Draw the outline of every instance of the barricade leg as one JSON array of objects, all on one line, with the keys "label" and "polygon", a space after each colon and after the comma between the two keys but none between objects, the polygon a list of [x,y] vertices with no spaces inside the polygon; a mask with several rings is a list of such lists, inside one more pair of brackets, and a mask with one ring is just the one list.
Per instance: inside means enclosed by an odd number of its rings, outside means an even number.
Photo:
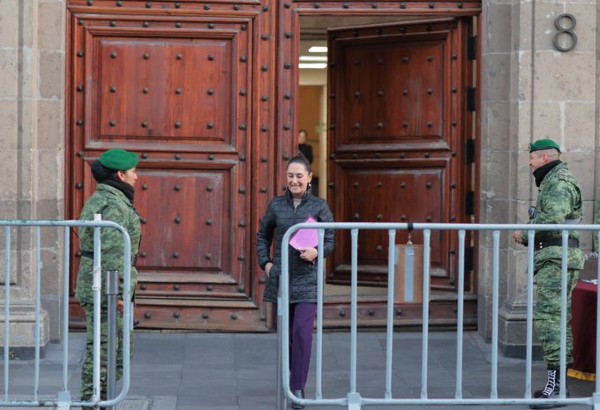
[{"label": "barricade leg", "polygon": [[69,410],[70,408],[71,400],[71,396],[69,391],[62,391],[58,393],[58,398],[57,409],[60,410]]},{"label": "barricade leg", "polygon": [[348,401],[348,410],[360,410],[361,408],[361,404],[362,400],[360,394],[358,393],[349,393],[347,397]]},{"label": "barricade leg", "polygon": [[276,379],[277,393],[277,410],[285,410],[287,407],[287,396],[284,394],[283,389],[282,376],[283,378],[282,369],[282,326],[282,319],[281,304],[278,300],[277,309],[277,328],[278,340],[277,347],[278,345],[277,354],[277,369],[276,373],[277,381]]},{"label": "barricade leg", "polygon": [[282,386],[281,380],[282,376],[281,367],[281,361],[282,361],[280,349],[281,347],[281,335],[279,329],[280,325],[278,323],[278,339],[277,362],[276,380],[277,396],[277,406],[276,408],[280,410],[285,408],[284,396]]},{"label": "barricade leg", "polygon": [[[117,305],[118,283],[118,271],[107,271],[107,278],[108,312],[108,337],[107,368],[107,400],[111,400],[115,397],[116,387],[116,370],[117,328]],[[106,409],[114,410],[115,406],[111,406]]]},{"label": "barricade leg", "polygon": [[594,392],[592,398],[593,396],[593,409],[596,410],[600,410],[600,392]]}]

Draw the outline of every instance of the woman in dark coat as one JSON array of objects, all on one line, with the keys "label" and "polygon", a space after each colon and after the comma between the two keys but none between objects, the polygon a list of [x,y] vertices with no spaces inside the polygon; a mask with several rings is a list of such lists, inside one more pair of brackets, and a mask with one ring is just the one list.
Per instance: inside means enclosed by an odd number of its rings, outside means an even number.
[{"label": "woman in dark coat", "polygon": [[[310,163],[301,153],[289,160],[286,170],[287,185],[285,194],[274,198],[268,207],[259,227],[257,238],[257,250],[258,262],[267,275],[264,301],[276,303],[281,269],[281,244],[284,233],[293,225],[304,222],[310,217],[320,222],[333,222],[333,216],[325,201],[311,194],[310,187],[312,176]],[[290,247],[289,259],[290,343],[290,381],[291,389],[297,397],[304,398],[304,388],[306,383],[311,354],[313,326],[316,314],[317,290],[317,278],[316,259],[319,251],[315,248],[299,250]],[[334,248],[334,230],[327,229],[324,236],[323,257],[329,256]],[[305,407],[295,403],[292,407],[297,409]],[[274,242],[274,254],[271,258],[271,246]]]}]

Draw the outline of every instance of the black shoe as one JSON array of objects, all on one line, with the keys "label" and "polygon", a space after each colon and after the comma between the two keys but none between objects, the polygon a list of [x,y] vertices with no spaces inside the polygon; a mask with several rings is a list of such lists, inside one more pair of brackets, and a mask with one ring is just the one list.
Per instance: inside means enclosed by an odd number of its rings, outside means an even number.
[{"label": "black shoe", "polygon": [[[543,394],[543,390],[535,390],[534,393],[533,397],[536,398],[541,398]],[[565,397],[570,398],[569,392],[567,390],[566,395],[567,396]]]},{"label": "black shoe", "polygon": [[[534,398],[541,399],[550,399],[559,398],[560,392],[560,385],[559,374],[557,370],[548,370],[548,376],[546,387],[542,390],[538,390],[534,392]],[[541,403],[539,404],[531,404],[529,407],[532,409],[550,409],[564,407],[567,405],[565,404],[559,404]],[[566,393],[566,397],[569,398],[570,396],[567,389]]]},{"label": "black shoe", "polygon": [[[293,393],[297,398],[303,399],[305,398],[303,390],[294,390]],[[303,409],[306,407],[305,406],[299,403],[295,402],[293,402],[292,405],[292,409]]]},{"label": "black shoe", "polygon": [[[566,407],[566,404],[558,403],[554,404],[548,403],[540,404],[533,404],[529,405],[530,409],[550,409],[557,408]],[[559,391],[552,391],[549,396],[542,393],[542,394],[535,398],[542,399],[548,399],[559,398]],[[566,398],[570,397],[568,392],[566,392]]]}]

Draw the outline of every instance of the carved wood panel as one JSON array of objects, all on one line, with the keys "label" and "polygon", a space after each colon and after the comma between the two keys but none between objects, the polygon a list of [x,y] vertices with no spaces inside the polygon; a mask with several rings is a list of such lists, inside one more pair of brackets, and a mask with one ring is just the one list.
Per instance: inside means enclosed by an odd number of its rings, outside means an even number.
[{"label": "carved wood panel", "polygon": [[[343,215],[351,216],[350,221],[394,222],[405,221],[410,218],[419,221],[439,221],[445,217],[443,209],[437,205],[443,201],[444,195],[442,187],[445,179],[443,162],[431,163],[413,161],[409,164],[400,162],[384,164],[387,168],[382,169],[381,163],[373,162],[363,163],[359,166],[350,162],[340,164],[343,169],[343,181],[340,187],[349,199],[342,208]],[[359,272],[365,276],[363,283],[381,284],[387,281],[388,231],[366,230],[361,232],[358,238],[359,258]],[[431,237],[431,258],[433,275],[439,276],[447,265],[442,249],[447,248],[446,237],[433,230]],[[341,240],[335,248],[342,255],[350,254],[351,246],[349,235],[340,235]],[[336,266],[337,272],[345,276],[350,274],[350,265],[343,262]],[[408,236],[406,231],[397,232],[396,243],[406,243]],[[422,231],[415,231],[412,235],[412,242],[423,243]],[[419,198],[420,206],[416,207],[412,198]]]},{"label": "carved wood panel", "polygon": [[140,177],[141,191],[136,206],[147,211],[144,216],[145,234],[152,239],[142,243],[140,249],[139,268],[160,276],[164,272],[178,272],[182,275],[195,276],[200,273],[232,274],[232,250],[229,245],[229,234],[233,229],[228,207],[231,188],[230,174],[229,170],[218,171],[149,169],[144,171]]},{"label": "carved wood panel", "polygon": [[342,150],[346,144],[352,145],[354,150],[356,145],[381,143],[385,144],[402,143],[408,140],[441,139],[442,129],[442,109],[443,63],[442,59],[443,41],[420,40],[402,41],[398,38],[391,37],[387,42],[379,41],[377,45],[371,44],[372,39],[360,41],[352,39],[351,45],[341,39],[336,41],[335,52],[339,53],[339,58],[335,57],[335,66],[342,65],[345,71],[336,86],[343,93],[340,97],[345,109],[342,122],[336,121],[339,131],[340,138],[336,140],[337,150]]},{"label": "carved wood panel", "polygon": [[[186,40],[180,39],[165,39],[158,41],[152,38],[140,40],[123,38],[111,39],[98,38],[94,43],[96,62],[98,67],[97,78],[92,79],[96,95],[91,96],[101,110],[92,112],[92,123],[99,125],[99,136],[113,138],[114,142],[125,137],[151,143],[158,138],[181,144],[201,143],[208,145],[223,144],[232,145],[230,115],[235,109],[237,99],[231,99],[232,87],[235,83],[237,65],[232,60],[233,39],[203,38]],[[237,57],[241,59],[248,58],[242,55]],[[202,110],[197,106],[202,101]],[[246,74],[242,68],[240,75]]]}]

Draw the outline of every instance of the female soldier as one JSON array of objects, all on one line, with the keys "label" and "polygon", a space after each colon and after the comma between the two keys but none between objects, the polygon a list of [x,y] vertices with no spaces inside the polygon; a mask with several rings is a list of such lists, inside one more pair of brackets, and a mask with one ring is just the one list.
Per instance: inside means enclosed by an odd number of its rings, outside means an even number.
[{"label": "female soldier", "polygon": [[[276,303],[281,269],[281,244],[283,235],[292,225],[304,222],[311,217],[320,222],[333,222],[333,216],[324,200],[312,195],[309,188],[312,177],[310,163],[301,153],[289,160],[287,167],[287,185],[285,194],[274,198],[269,205],[260,223],[257,239],[257,249],[258,263],[268,276],[264,296],[266,302]],[[290,247],[289,269],[290,275],[289,287],[290,307],[290,386],[296,397],[304,398],[304,388],[306,383],[311,354],[313,328],[316,312],[317,290],[317,275],[315,261],[318,252],[316,248],[312,248],[297,250]],[[324,243],[324,257],[330,255],[334,248],[334,231],[328,228],[325,232]],[[305,407],[294,402],[292,408],[299,409]],[[270,255],[271,246],[274,241],[274,257]]]},{"label": "female soldier", "polygon": [[[141,235],[140,217],[133,206],[134,194],[134,185],[137,179],[135,168],[138,162],[137,154],[119,149],[111,149],[103,154],[91,165],[92,175],[98,184],[95,192],[86,202],[80,216],[80,220],[93,220],[95,214],[102,214],[102,220],[115,222],[125,228],[130,235],[132,260],[126,262],[131,264],[131,296],[137,284],[137,272],[134,265],[134,256],[138,252]],[[77,279],[76,296],[86,313],[87,337],[85,356],[82,371],[81,396],[82,401],[89,401],[93,393],[93,294],[92,286],[93,280],[93,244],[94,228],[81,227],[79,231],[79,247],[81,254],[80,266]],[[102,283],[106,283],[105,272],[115,270],[122,275],[124,271],[123,239],[121,233],[115,229],[103,228],[101,232],[101,263],[103,278]],[[107,299],[103,294],[101,308],[101,399],[106,399],[107,365],[106,349],[108,345],[107,334]],[[117,345],[117,381],[122,376],[122,338],[118,338]],[[119,293],[118,309],[122,312],[123,300],[123,291],[121,283]],[[122,317],[118,315],[118,336],[122,334]],[[133,343],[131,343],[131,353],[133,353]]]}]

